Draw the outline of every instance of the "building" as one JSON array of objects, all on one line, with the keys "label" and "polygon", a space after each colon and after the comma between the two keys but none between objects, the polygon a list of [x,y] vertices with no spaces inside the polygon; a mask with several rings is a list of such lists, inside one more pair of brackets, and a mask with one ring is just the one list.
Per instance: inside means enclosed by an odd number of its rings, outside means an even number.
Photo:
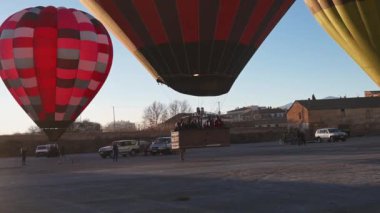
[{"label": "building", "polygon": [[361,97],[359,98],[343,98],[333,99],[311,100],[298,100],[294,102],[287,112],[287,119],[289,127],[299,128],[308,132],[310,138],[314,133],[317,128],[331,127],[335,127],[343,129],[350,132],[351,135],[374,134],[380,134],[380,98],[374,97]]},{"label": "building", "polygon": [[257,128],[280,127],[287,127],[286,111],[280,108],[264,107],[255,106],[246,107],[240,108],[227,112],[227,114],[222,116],[223,121],[227,122],[230,126],[235,127],[253,127]]},{"label": "building", "polygon": [[243,121],[243,115],[250,112],[258,109],[259,107],[255,105],[246,107],[238,108],[234,109],[236,110],[227,111],[227,114],[223,116],[224,120],[225,120],[229,122],[238,122]]},{"label": "building", "polygon": [[365,91],[365,97],[380,97],[380,91]]},{"label": "building", "polygon": [[280,108],[276,108],[268,107],[269,108],[264,107],[260,107],[260,108],[245,113],[241,116],[244,121],[264,120],[270,120],[285,119],[286,122],[286,112],[285,110]]}]

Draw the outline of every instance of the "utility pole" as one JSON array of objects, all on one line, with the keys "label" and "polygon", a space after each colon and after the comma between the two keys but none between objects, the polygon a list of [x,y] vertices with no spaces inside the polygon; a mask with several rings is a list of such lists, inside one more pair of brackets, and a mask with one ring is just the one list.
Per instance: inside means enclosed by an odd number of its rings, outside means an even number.
[{"label": "utility pole", "polygon": [[113,123],[114,131],[116,131],[115,122],[115,109],[113,105]]},{"label": "utility pole", "polygon": [[220,101],[218,101],[218,115],[222,114],[221,113],[220,108]]}]

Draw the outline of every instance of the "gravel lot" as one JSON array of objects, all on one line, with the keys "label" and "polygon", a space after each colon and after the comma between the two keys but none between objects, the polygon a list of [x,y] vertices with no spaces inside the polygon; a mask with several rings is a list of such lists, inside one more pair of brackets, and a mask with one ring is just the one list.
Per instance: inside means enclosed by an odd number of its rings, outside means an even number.
[{"label": "gravel lot", "polygon": [[312,212],[380,212],[380,137],[370,137],[350,138],[347,142],[327,143],[310,143],[305,146],[281,145],[277,142],[235,145],[225,148],[194,149],[186,151],[186,162],[181,162],[178,155],[121,157],[117,163],[113,163],[111,159],[102,159],[96,154],[68,155],[65,159],[51,158],[27,158],[27,165],[22,167],[20,158],[0,158],[0,212],[157,212]]}]

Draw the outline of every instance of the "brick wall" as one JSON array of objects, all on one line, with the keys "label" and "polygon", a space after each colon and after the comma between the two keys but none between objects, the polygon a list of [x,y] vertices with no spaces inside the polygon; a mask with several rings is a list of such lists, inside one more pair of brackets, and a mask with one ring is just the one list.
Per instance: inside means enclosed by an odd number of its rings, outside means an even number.
[{"label": "brick wall", "polygon": [[295,102],[292,106],[287,113],[287,119],[289,126],[294,127],[298,127],[303,123],[309,123],[309,119],[308,110],[300,104],[297,102]]}]

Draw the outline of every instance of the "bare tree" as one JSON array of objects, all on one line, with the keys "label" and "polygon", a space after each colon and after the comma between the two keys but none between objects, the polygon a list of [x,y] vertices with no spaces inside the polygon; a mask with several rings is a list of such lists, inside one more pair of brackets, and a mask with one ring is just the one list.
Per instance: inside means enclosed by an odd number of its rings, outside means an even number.
[{"label": "bare tree", "polygon": [[180,102],[180,113],[188,113],[192,112],[192,109],[189,103],[187,102],[189,101],[183,100],[184,101]]},{"label": "bare tree", "polygon": [[165,105],[159,102],[155,101],[151,104],[151,105],[144,109],[143,120],[145,124],[149,127],[155,126],[160,123],[164,121],[167,117],[167,114]]},{"label": "bare tree", "polygon": [[169,117],[168,116],[168,112],[166,108],[162,113],[160,120],[160,123],[162,123],[166,121]]},{"label": "bare tree", "polygon": [[32,125],[34,126],[30,126],[28,129],[27,133],[32,134],[37,134],[41,133],[41,129],[39,127]]},{"label": "bare tree", "polygon": [[107,132],[120,131],[128,132],[131,131],[135,131],[137,130],[136,125],[135,123],[129,121],[119,120],[121,121],[111,122],[107,123],[103,128],[103,131]]},{"label": "bare tree", "polygon": [[189,103],[185,100],[181,101],[177,100],[175,100],[169,104],[168,109],[169,112],[168,113],[170,117],[172,117],[180,113],[189,113],[193,110],[192,109]]},{"label": "bare tree", "polygon": [[178,114],[180,110],[180,101],[176,100],[175,100],[169,104],[168,109],[169,116],[172,117]]}]

